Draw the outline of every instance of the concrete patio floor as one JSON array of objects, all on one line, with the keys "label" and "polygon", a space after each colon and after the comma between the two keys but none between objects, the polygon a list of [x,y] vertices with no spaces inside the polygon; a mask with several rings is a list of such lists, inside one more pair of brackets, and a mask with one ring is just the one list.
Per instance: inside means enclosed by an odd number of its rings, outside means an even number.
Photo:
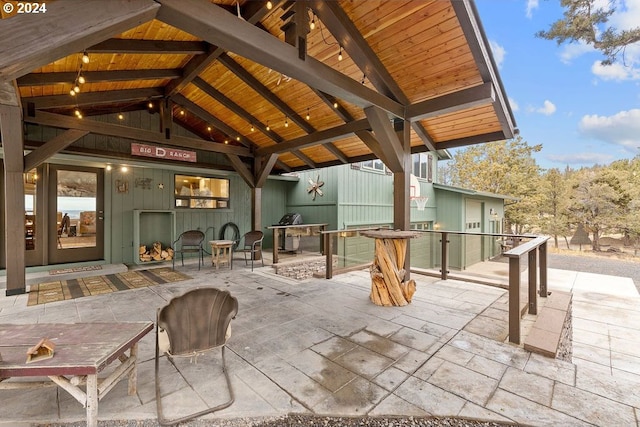
[{"label": "concrete patio floor", "polygon": [[[404,307],[377,307],[368,300],[370,283],[367,271],[359,271],[325,279],[292,280],[273,274],[270,265],[252,271],[237,259],[232,270],[206,267],[199,271],[195,262],[179,269],[191,276],[192,280],[48,304],[27,307],[27,295],[0,298],[0,323],[155,321],[156,311],[172,297],[194,287],[213,286],[229,290],[240,302],[225,355],[237,401],[229,408],[203,418],[211,420],[282,416],[292,412],[342,416],[412,415],[458,416],[539,426],[640,426],[640,297],[631,279],[562,270],[549,270],[549,290],[573,291],[573,363],[550,359],[527,352],[519,346],[503,342],[507,329],[507,293],[504,289],[454,280],[444,281],[414,274],[418,287],[412,303]],[[169,416],[214,405],[227,399],[218,353],[212,352],[194,360],[178,359],[179,373],[164,357],[161,364],[166,411]],[[23,426],[41,423],[84,422],[85,410],[62,389],[51,387],[27,391],[0,390],[0,425]],[[156,412],[154,377],[154,333],[149,333],[140,343],[137,395],[128,396],[126,382],[121,382],[99,404],[99,420],[155,420]]]}]

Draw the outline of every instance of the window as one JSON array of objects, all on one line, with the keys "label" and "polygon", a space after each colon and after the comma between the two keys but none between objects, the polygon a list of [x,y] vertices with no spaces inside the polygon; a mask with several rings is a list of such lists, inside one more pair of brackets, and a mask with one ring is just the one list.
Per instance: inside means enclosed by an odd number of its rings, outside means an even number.
[{"label": "window", "polygon": [[367,169],[381,171],[385,171],[385,166],[384,164],[381,160],[377,159],[373,159],[375,160],[371,160],[363,162],[362,163],[362,167],[363,169]]},{"label": "window", "polygon": [[428,182],[433,182],[433,165],[432,156],[428,154],[422,153],[412,155],[413,165],[413,169],[412,173],[417,177],[428,180]]},{"label": "window", "polygon": [[230,185],[228,179],[200,177],[183,175],[175,175],[175,208],[208,209],[212,209],[229,208],[229,191]]}]

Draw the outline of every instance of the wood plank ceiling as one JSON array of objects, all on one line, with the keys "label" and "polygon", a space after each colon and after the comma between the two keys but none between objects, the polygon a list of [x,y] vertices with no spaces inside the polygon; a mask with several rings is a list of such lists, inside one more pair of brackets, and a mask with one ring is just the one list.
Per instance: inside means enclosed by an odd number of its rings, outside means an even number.
[{"label": "wood plank ceiling", "polygon": [[[338,1],[156,0],[160,5],[155,18],[96,44],[84,46],[91,60],[84,65],[81,50],[15,77],[23,106],[31,105],[44,112],[73,116],[77,107],[86,116],[149,108],[149,101],[160,114],[160,106],[168,106],[175,122],[200,136],[210,147],[235,146],[245,149],[227,153],[240,153],[243,161],[253,168],[252,157],[278,154],[273,173],[355,162],[376,157],[387,160],[364,111],[373,106],[384,111],[390,119],[410,120],[412,152],[432,151],[514,137],[516,125],[473,3],[469,0],[342,0]],[[76,96],[69,95],[80,74],[85,80]],[[0,80],[11,66],[0,61]]]}]

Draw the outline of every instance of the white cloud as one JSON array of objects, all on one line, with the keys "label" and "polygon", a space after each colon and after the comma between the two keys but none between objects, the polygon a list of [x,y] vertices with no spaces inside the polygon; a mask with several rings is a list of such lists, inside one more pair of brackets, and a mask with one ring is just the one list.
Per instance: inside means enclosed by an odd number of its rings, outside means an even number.
[{"label": "white cloud", "polygon": [[551,101],[547,100],[545,100],[542,107],[536,109],[535,111],[542,114],[549,116],[555,113],[556,111],[556,107]]},{"label": "white cloud", "polygon": [[519,111],[519,106],[517,102],[513,99],[510,97],[509,96],[508,101],[509,103],[513,112]]},{"label": "white cloud", "polygon": [[497,66],[499,68],[501,68],[506,54],[506,51],[503,46],[499,45],[498,43],[494,41],[490,41],[490,47]]},{"label": "white cloud", "polygon": [[636,152],[640,146],[640,109],[633,109],[628,111],[622,111],[610,116],[587,115],[582,118],[579,124],[579,129],[582,135],[596,139],[610,144],[622,146],[629,151]]},{"label": "white cloud", "polygon": [[629,66],[626,66],[620,63],[616,63],[609,65],[602,65],[601,61],[596,61],[592,66],[592,73],[603,80],[614,80],[618,81],[633,80],[640,80],[640,69]]},{"label": "white cloud", "polygon": [[580,165],[609,164],[614,158],[614,156],[610,154],[590,152],[584,152],[582,153],[576,153],[560,155],[547,155],[546,158],[551,161],[563,164]]},{"label": "white cloud", "polygon": [[526,14],[527,18],[532,18],[533,10],[537,9],[539,5],[539,0],[527,0],[526,10]]},{"label": "white cloud", "polygon": [[570,43],[563,45],[560,54],[560,58],[562,62],[566,64],[571,64],[572,60],[583,55],[587,53],[594,52],[595,50],[593,47],[583,42],[576,42],[574,43]]}]

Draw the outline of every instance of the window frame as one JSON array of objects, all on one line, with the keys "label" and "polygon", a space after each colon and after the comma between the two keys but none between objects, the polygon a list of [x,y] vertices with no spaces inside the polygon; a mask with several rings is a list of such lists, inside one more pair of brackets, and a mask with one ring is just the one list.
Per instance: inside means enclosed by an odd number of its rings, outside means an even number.
[{"label": "window frame", "polygon": [[[174,190],[174,208],[180,210],[193,209],[195,210],[204,209],[218,210],[223,209],[230,209],[231,189],[231,182],[229,178],[213,176],[194,175],[183,173],[176,173],[173,180]],[[211,181],[216,180],[225,181],[227,196],[221,195],[212,195],[210,196],[201,194],[193,195],[179,194],[178,183],[179,178],[183,183],[185,178],[192,181],[209,180]],[[206,188],[211,189],[211,182]],[[186,204],[179,204],[179,201],[186,202]],[[186,188],[184,185],[179,187]],[[198,185],[198,191],[201,191],[199,187]]]}]

